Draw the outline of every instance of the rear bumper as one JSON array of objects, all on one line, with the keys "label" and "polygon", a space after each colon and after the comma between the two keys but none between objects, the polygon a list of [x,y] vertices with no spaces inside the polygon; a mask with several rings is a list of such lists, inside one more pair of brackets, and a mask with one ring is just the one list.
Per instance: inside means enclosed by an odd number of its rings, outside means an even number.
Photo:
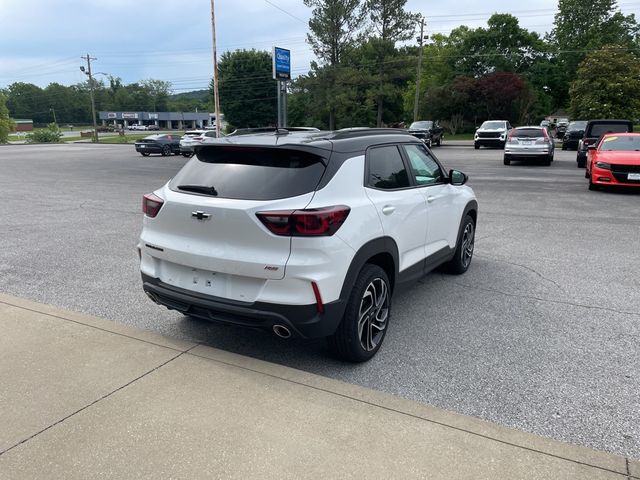
[{"label": "rear bumper", "polygon": [[527,150],[509,149],[508,147],[505,151],[505,157],[512,159],[524,159],[547,158],[551,156],[552,150],[548,149],[545,150],[541,149],[533,149]]},{"label": "rear bumper", "polygon": [[304,305],[284,305],[261,302],[242,302],[200,294],[166,284],[156,278],[151,277],[142,273],[143,289],[154,302],[187,315],[221,323],[262,329],[271,331],[274,325],[286,325],[293,334],[303,338],[316,338],[325,337],[333,334],[341,321],[345,307],[345,302],[341,299],[324,305],[324,313],[319,313],[316,304]]},{"label": "rear bumper", "polygon": [[141,147],[137,145],[136,144],[135,148],[137,152],[142,153],[162,153],[162,149],[160,146],[154,145]]}]

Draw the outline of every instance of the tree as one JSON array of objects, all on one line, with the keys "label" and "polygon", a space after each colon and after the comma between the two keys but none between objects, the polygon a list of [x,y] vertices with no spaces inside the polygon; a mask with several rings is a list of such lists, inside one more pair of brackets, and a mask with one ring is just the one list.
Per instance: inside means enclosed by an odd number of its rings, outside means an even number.
[{"label": "tree", "polygon": [[569,82],[574,78],[578,66],[585,57],[586,53],[599,49],[604,46],[614,44],[629,48],[637,47],[639,28],[634,15],[625,16],[618,9],[617,0],[559,0],[558,9],[554,22],[555,26],[551,33],[551,39],[555,45],[562,71],[564,89],[558,93],[566,98]]},{"label": "tree", "polygon": [[172,82],[154,79],[148,79],[141,82],[142,87],[146,89],[153,102],[153,111],[167,111],[168,99],[171,90],[171,83]]},{"label": "tree", "polygon": [[396,42],[409,39],[415,31],[417,16],[405,10],[406,0],[366,0],[366,8],[369,13],[369,19],[372,26],[377,35],[370,39],[368,43],[372,47],[376,54],[377,91],[375,97],[377,107],[376,124],[379,128],[383,124],[383,111],[385,99],[400,94],[394,89],[388,88],[390,71],[392,76],[394,66],[386,63],[394,57]]},{"label": "tree", "polygon": [[16,82],[8,86],[7,93],[7,106],[9,110],[14,118],[24,118],[31,119],[36,123],[46,123],[50,118],[49,107],[45,98],[44,91],[39,87],[33,84],[20,82]]},{"label": "tree", "polygon": [[[256,127],[276,125],[277,121],[277,89],[276,82],[272,77],[272,57],[270,52],[253,50],[237,50],[233,52],[225,52],[222,56],[218,66],[219,77],[219,90],[220,106],[226,120],[235,127]],[[211,83],[211,93],[213,88]]]},{"label": "tree", "polygon": [[640,114],[640,58],[636,54],[625,51],[624,47],[612,47],[603,48],[587,55],[585,59],[579,66],[576,77],[570,88],[571,101],[570,106],[571,115],[575,118],[625,118],[635,120]]},{"label": "tree", "polygon": [[339,104],[336,99],[339,71],[339,67],[346,52],[357,44],[357,35],[363,23],[365,16],[360,0],[304,0],[305,6],[313,8],[309,26],[310,31],[306,36],[315,54],[326,67],[325,74],[327,84],[325,90],[325,101],[329,108],[329,129],[335,129],[335,123],[336,109]]},{"label": "tree", "polygon": [[522,73],[527,71],[543,54],[547,48],[537,34],[520,27],[518,19],[510,14],[494,14],[489,19],[487,23],[488,28],[466,29],[458,31],[458,58],[454,59],[454,69],[462,74],[480,76],[495,72],[505,72]]},{"label": "tree", "polygon": [[6,105],[6,97],[0,92],[0,143],[8,143],[8,136],[10,132],[14,131],[15,125],[13,121],[9,117],[9,111]]}]

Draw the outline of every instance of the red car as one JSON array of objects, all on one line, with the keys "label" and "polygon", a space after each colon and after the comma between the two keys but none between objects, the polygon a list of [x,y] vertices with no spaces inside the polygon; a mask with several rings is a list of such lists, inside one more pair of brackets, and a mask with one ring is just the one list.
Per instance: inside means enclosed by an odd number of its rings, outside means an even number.
[{"label": "red car", "polygon": [[595,148],[590,148],[586,166],[587,170],[585,175],[589,180],[589,189],[594,190],[602,186],[613,186],[640,187],[640,133],[610,133],[602,136]]}]

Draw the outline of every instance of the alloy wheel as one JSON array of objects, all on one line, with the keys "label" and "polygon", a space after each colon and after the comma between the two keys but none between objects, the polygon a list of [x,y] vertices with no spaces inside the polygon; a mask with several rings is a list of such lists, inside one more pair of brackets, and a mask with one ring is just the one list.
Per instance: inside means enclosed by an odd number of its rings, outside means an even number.
[{"label": "alloy wheel", "polygon": [[374,350],[383,338],[386,327],[389,314],[389,292],[387,284],[382,278],[375,278],[369,284],[365,290],[360,303],[358,326],[358,335],[362,348],[368,352]]},{"label": "alloy wheel", "polygon": [[475,234],[474,236],[475,231],[473,223],[467,223],[464,230],[462,238],[461,259],[464,268],[468,267],[471,261],[473,253],[475,239],[474,241]]}]

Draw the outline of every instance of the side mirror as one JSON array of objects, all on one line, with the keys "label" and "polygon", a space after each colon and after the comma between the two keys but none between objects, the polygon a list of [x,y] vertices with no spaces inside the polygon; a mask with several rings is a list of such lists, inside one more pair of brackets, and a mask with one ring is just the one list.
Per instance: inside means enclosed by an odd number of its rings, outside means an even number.
[{"label": "side mirror", "polygon": [[449,181],[451,185],[454,185],[459,186],[463,185],[468,182],[469,177],[461,171],[455,170],[454,171],[453,169],[449,171]]}]

